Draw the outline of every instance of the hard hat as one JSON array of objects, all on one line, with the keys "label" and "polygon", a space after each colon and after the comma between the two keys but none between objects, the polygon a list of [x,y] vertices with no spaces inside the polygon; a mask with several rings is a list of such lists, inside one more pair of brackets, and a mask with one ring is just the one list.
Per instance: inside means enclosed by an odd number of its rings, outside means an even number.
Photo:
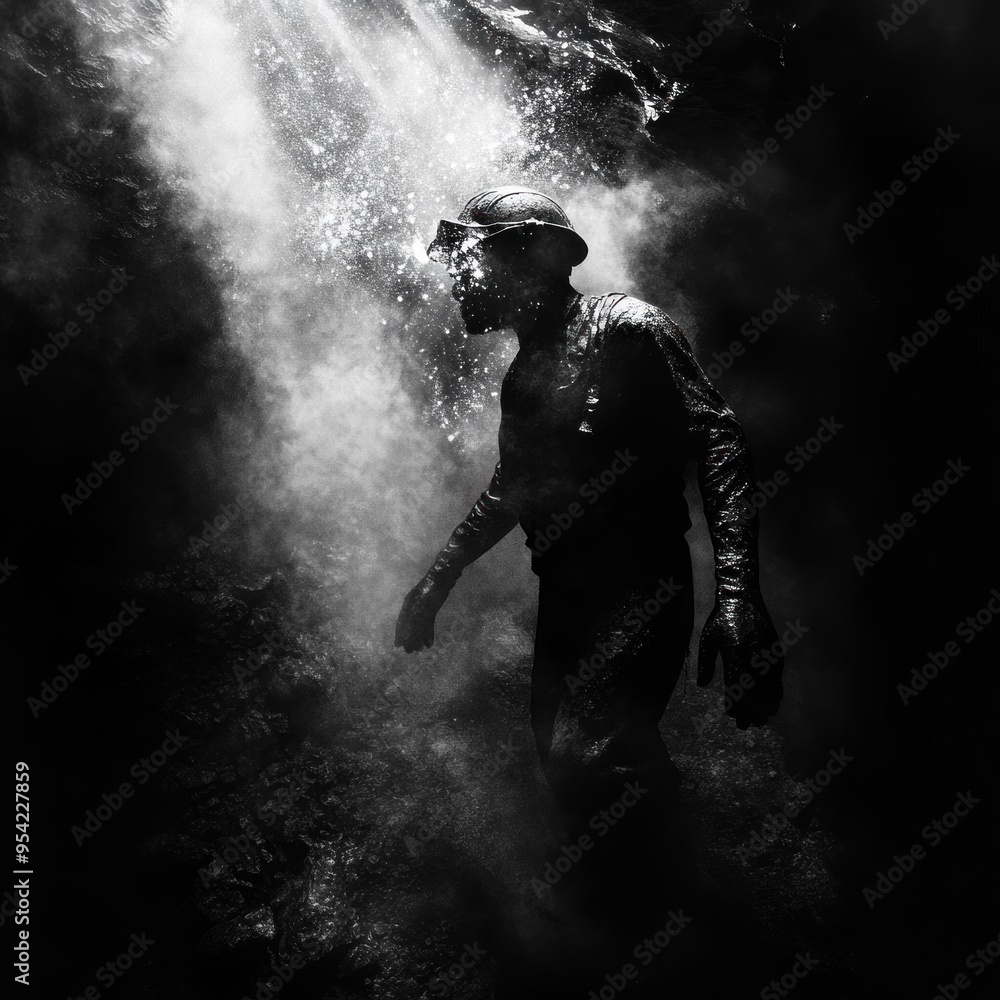
[{"label": "hard hat", "polygon": [[465,205],[457,220],[441,219],[434,239],[427,250],[428,258],[446,264],[454,251],[465,246],[473,246],[477,243],[511,230],[538,227],[535,231],[555,239],[565,256],[565,263],[573,267],[582,262],[588,254],[587,244],[575,230],[565,212],[557,202],[539,191],[519,186],[506,186],[483,191],[477,194]]}]

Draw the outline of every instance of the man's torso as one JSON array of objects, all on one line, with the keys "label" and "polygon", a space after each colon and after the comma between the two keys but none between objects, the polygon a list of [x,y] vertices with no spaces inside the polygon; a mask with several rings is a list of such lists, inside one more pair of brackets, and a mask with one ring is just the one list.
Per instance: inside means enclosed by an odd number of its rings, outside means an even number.
[{"label": "man's torso", "polygon": [[[691,526],[683,496],[687,432],[686,415],[666,365],[657,366],[614,335],[636,300],[619,296],[581,297],[565,318],[563,334],[520,348],[504,380],[501,395],[500,455],[506,492],[517,500],[536,572],[586,558],[604,559],[627,548],[656,548],[657,538],[674,540]],[[644,331],[629,330],[630,340]]]}]

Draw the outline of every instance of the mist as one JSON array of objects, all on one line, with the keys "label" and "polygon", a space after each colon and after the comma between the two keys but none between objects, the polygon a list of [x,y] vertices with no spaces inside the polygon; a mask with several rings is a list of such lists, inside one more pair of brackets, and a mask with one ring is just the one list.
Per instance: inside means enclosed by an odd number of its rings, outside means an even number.
[{"label": "mist", "polygon": [[[913,61],[938,22],[908,24],[904,46],[879,48],[864,34],[870,11],[813,5],[794,19],[750,3],[687,69],[673,58],[713,12],[704,5],[542,4],[531,12],[478,0],[341,4],[319,0],[14,1],[3,33],[3,132],[7,159],[0,241],[8,420],[12,477],[11,607],[32,648],[20,661],[19,711],[126,598],[149,607],[125,636],[28,723],[53,800],[44,813],[58,862],[51,899],[69,907],[55,934],[82,958],[58,986],[82,992],[97,961],[146,921],[166,942],[117,987],[124,996],[251,994],[270,962],[312,949],[301,995],[419,996],[469,941],[493,934],[498,911],[512,928],[529,927],[530,883],[561,842],[561,823],[538,765],[527,713],[537,585],[518,529],[464,575],[438,618],[434,648],[409,656],[391,645],[398,605],[487,484],[496,459],[500,381],[517,348],[512,335],[466,336],[445,272],[424,254],[440,217],[453,218],[477,190],[515,182],[557,198],[591,249],[571,280],[582,293],[627,292],[667,309],[708,369],[784,288],[797,302],[715,381],[742,420],[761,481],[787,466],[786,455],[832,414],[845,429],[760,511],[762,588],[776,626],[799,620],[811,630],[788,654],[785,707],[771,726],[740,732],[724,714],[720,691],[681,678],[661,726],[699,825],[699,863],[788,952],[811,946],[846,983],[859,946],[822,931],[844,919],[841,882],[895,835],[895,819],[870,804],[882,798],[892,692],[870,699],[867,687],[901,663],[885,652],[887,625],[915,565],[953,617],[962,609],[928,555],[859,587],[849,557],[922,472],[897,491],[891,474],[923,462],[925,440],[952,447],[941,413],[960,413],[966,375],[943,381],[938,411],[900,378],[887,390],[880,352],[938,292],[905,269],[942,283],[950,229],[921,244],[920,270],[908,258],[934,191],[951,190],[975,133],[906,203],[913,211],[849,248],[839,225],[926,131],[876,69],[939,108]],[[142,800],[69,856],[65,833],[170,725],[191,739]],[[752,866],[737,848],[839,747],[868,754]],[[733,170],[822,79],[836,95],[744,189],[730,186]],[[67,514],[65,501],[164,397],[178,409]],[[712,550],[691,483],[697,631],[712,605]],[[889,120],[900,134],[878,163],[848,161],[862,118],[878,135]],[[480,964],[454,995],[492,996],[499,952]],[[136,871],[101,902],[96,871]],[[899,435],[896,415],[920,404],[923,434]],[[231,863],[216,859],[241,834],[252,844]],[[973,19],[950,12],[948,31],[974,33]],[[957,48],[939,57],[949,79],[962,68]],[[121,269],[130,276],[122,292],[104,292]],[[855,45],[869,67],[851,76]],[[280,788],[298,797],[273,809]]]}]

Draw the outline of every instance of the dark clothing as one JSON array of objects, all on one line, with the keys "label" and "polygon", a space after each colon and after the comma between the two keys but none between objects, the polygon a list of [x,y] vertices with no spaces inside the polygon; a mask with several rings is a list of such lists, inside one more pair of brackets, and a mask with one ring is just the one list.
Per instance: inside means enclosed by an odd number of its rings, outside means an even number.
[{"label": "dark clothing", "polygon": [[[500,459],[490,484],[440,554],[428,576],[448,588],[466,567],[520,522],[540,584],[531,696],[532,725],[543,769],[566,818],[570,843],[586,833],[600,841],[559,884],[564,911],[605,926],[604,945],[613,949],[635,939],[661,901],[692,899],[696,867],[677,803],[678,775],[659,733],[659,722],[685,662],[693,626],[692,564],[684,534],[691,525],[684,496],[684,471],[689,459],[697,458],[703,504],[715,550],[717,594],[735,602],[757,591],[756,522],[743,514],[752,488],[746,443],[736,417],[699,367],[683,334],[664,312],[624,294],[574,299],[562,320],[563,335],[522,345],[504,380],[501,394]],[[606,967],[607,953],[577,954],[565,965]],[[601,812],[622,818],[601,835]]]},{"label": "dark clothing", "polygon": [[[750,489],[750,468],[744,437],[735,416],[701,370],[681,332],[663,312],[636,299],[614,294],[573,300],[563,318],[564,335],[521,347],[502,384],[498,464],[490,485],[440,555],[431,572],[452,578],[520,522],[532,552],[532,567],[541,580],[532,692],[532,721],[541,757],[556,796],[580,822],[618,787],[635,778],[655,788],[663,803],[671,797],[677,781],[657,726],[684,662],[693,626],[691,565],[684,534],[691,525],[684,496],[684,470],[689,457],[698,456],[701,491],[715,549],[718,591],[740,595],[757,588],[755,524],[740,513]],[[603,665],[590,678],[580,677],[581,663],[590,664],[596,654]],[[656,611],[644,621],[637,613],[652,601]],[[667,586],[671,598],[657,604],[656,592]]]},{"label": "dark clothing", "polygon": [[691,525],[683,493],[686,460],[697,455],[702,496],[715,550],[718,588],[737,595],[757,588],[756,522],[743,514],[751,479],[746,443],[736,417],[698,365],[680,329],[661,310],[624,295],[579,298],[564,320],[567,335],[555,341],[521,348],[504,380],[501,397],[500,459],[490,485],[440,555],[431,572],[454,577],[519,522],[526,533],[534,571],[542,576],[550,570],[585,571],[592,564],[617,560],[624,569],[654,568]]},{"label": "dark clothing", "polygon": [[[750,468],[744,437],[735,416],[701,370],[680,330],[661,310],[624,295],[574,299],[563,318],[565,335],[521,347],[504,380],[501,394],[500,459],[490,485],[451,538],[430,572],[453,578],[519,522],[532,552],[532,567],[541,579],[532,697],[534,733],[553,788],[568,809],[576,811],[609,790],[612,777],[641,774],[665,791],[674,778],[656,727],[685,659],[691,634],[693,601],[690,560],[683,534],[691,525],[683,493],[686,460],[697,455],[704,506],[715,548],[718,590],[738,594],[757,587],[755,524],[739,514],[750,489]],[[679,589],[646,623],[634,615],[670,577]],[[607,651],[598,675],[576,687],[569,681],[601,646]]]},{"label": "dark clothing", "polygon": [[626,783],[635,782],[671,802],[677,787],[674,771],[657,726],[684,664],[693,625],[692,570],[685,540],[677,539],[672,551],[662,553],[658,575],[604,568],[599,582],[591,575],[550,572],[541,577],[532,680],[531,714],[540,760],[565,808],[576,814],[576,824],[585,830],[589,817],[619,798]]}]

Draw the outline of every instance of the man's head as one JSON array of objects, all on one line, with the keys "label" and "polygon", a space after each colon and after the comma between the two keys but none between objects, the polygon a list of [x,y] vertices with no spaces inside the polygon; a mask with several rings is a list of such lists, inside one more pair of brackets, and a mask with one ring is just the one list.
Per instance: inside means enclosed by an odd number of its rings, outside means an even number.
[{"label": "man's head", "polygon": [[565,212],[554,200],[536,190],[520,187],[501,187],[476,194],[466,205],[456,220],[442,220],[427,252],[430,259],[446,264],[455,283],[451,294],[459,301],[464,322],[469,333],[483,333],[515,324],[518,316],[537,305],[553,287],[565,285],[567,276],[588,254],[586,242],[575,232]]}]

